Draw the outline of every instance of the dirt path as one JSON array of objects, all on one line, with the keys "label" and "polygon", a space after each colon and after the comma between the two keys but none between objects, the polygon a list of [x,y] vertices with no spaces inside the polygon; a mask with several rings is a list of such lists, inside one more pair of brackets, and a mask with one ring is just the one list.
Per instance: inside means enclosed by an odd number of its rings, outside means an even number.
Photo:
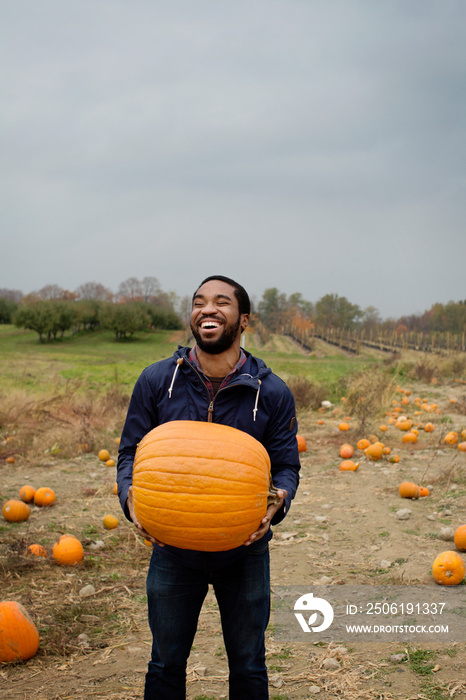
[{"label": "dirt path", "polygon": [[[8,700],[131,699],[142,698],[142,687],[150,646],[150,635],[145,617],[144,578],[150,551],[133,535],[132,527],[121,519],[117,531],[105,532],[100,525],[104,512],[119,513],[113,492],[114,470],[102,466],[89,454],[67,462],[53,461],[23,465],[15,469],[2,468],[2,498],[12,497],[25,481],[55,488],[59,497],[54,508],[33,510],[29,524],[3,528],[0,572],[3,598],[23,601],[42,629],[39,654],[25,664],[0,667],[0,695]],[[400,456],[400,463],[372,462],[361,456],[358,472],[340,473],[338,449],[342,441],[354,444],[360,436],[356,431],[341,435],[335,416],[323,415],[324,424],[316,424],[322,415],[311,413],[301,417],[299,431],[307,439],[308,451],[302,454],[302,477],[299,492],[285,521],[276,528],[271,548],[273,586],[392,584],[436,586],[431,577],[431,562],[440,551],[454,548],[453,543],[436,539],[441,526],[466,524],[465,456],[456,449],[439,446],[442,424],[438,421],[435,433],[421,433],[418,444],[409,447],[402,445],[400,432],[392,425],[383,438]],[[464,700],[466,696],[466,651],[464,643],[398,644],[394,642],[335,641],[324,645],[279,642],[271,625],[266,639],[271,698],[279,700],[330,699]],[[205,602],[188,667],[188,698],[227,698],[227,666],[216,603],[210,592]],[[34,539],[46,542],[48,549],[62,531],[82,533],[86,551],[85,563],[69,570],[54,565],[50,560],[33,561],[24,556],[24,547]],[[398,483],[407,479],[431,485],[430,497],[406,502],[398,496]],[[439,405],[447,427],[466,428],[466,418],[453,413],[447,401],[456,388],[445,387]],[[83,585],[93,583],[97,592],[88,599],[79,595]],[[411,510],[410,520],[398,520],[394,513],[404,506]],[[398,663],[389,660],[390,655],[408,652],[408,658]],[[103,539],[104,549],[95,551],[92,544]],[[335,668],[325,668],[329,658],[336,660]],[[88,641],[80,641],[79,634],[88,634]]]}]

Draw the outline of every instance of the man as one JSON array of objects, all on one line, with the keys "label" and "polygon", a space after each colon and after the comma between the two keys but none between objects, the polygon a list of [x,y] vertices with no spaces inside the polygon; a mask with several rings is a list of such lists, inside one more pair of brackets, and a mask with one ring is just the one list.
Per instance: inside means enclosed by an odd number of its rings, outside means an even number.
[{"label": "man", "polygon": [[[246,290],[235,281],[223,276],[212,276],[203,281],[192,297],[191,329],[196,342],[193,348],[179,347],[172,358],[155,363],[144,370],[135,385],[121,439],[118,464],[118,494],[126,517],[133,521],[139,533],[153,542],[153,551],[147,577],[148,614],[153,638],[152,652],[145,683],[145,700],[184,700],[186,691],[186,665],[196,630],[199,614],[210,583],[213,587],[219,607],[225,645],[228,657],[230,700],[265,700],[268,696],[264,638],[270,611],[270,580],[268,542],[271,537],[270,525],[280,522],[287,512],[298,485],[300,468],[296,437],[297,430],[294,401],[288,387],[263,362],[241,348],[241,334],[249,324],[250,304]],[[278,488],[279,502],[270,506],[258,529],[251,533],[242,546],[226,552],[200,552],[172,547],[150,537],[137,520],[132,503],[132,467],[137,444],[154,426],[173,420],[202,420],[226,424],[249,433],[264,445],[270,455],[273,484]]]}]

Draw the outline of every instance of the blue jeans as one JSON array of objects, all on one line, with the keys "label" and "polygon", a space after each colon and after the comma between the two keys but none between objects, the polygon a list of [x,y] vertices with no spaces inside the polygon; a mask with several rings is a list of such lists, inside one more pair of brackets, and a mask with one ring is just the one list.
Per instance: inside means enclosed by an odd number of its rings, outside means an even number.
[{"label": "blue jeans", "polygon": [[268,541],[259,541],[253,545],[229,552],[211,553],[183,551],[182,556],[176,556],[176,551],[161,553],[161,547],[154,546],[147,578],[147,587],[149,622],[153,637],[152,654],[147,671],[144,700],[186,700],[186,666],[196,631],[200,612],[209,584],[213,586],[220,612],[223,635],[229,663],[229,700],[268,700],[268,682],[265,661],[265,631],[270,617],[270,577]]}]

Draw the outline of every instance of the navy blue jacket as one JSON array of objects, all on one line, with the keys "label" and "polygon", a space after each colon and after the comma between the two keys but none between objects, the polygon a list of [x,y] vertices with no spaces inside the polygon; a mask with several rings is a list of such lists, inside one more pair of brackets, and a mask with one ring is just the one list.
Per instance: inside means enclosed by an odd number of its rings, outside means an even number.
[{"label": "navy blue jacket", "polygon": [[[239,373],[234,374],[227,385],[219,390],[212,403],[203,375],[188,359],[189,348],[180,346],[171,358],[157,362],[143,370],[134,388],[120,442],[117,475],[119,500],[126,516],[130,520],[126,502],[129,488],[132,483],[132,475],[134,456],[138,444],[145,435],[156,426],[169,421],[182,420],[211,421],[228,425],[249,433],[263,444],[270,456],[272,480],[275,487],[286,489],[288,493],[284,503],[272,520],[272,525],[280,522],[288,511],[298,486],[300,464],[296,438],[297,428],[294,399],[287,385],[266,366],[264,362],[245,351],[247,358]],[[272,533],[267,533],[266,538],[270,538]]]}]

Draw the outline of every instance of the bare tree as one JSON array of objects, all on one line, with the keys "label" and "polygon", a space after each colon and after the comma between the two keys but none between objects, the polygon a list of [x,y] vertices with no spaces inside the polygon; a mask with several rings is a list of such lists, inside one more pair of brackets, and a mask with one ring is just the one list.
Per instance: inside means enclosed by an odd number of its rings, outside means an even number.
[{"label": "bare tree", "polygon": [[117,295],[118,300],[123,302],[127,301],[131,301],[142,300],[143,293],[141,283],[136,277],[132,277],[119,284]]},{"label": "bare tree", "polygon": [[23,295],[22,291],[18,290],[12,290],[4,288],[0,288],[0,298],[7,299],[14,302],[18,303],[21,299]]},{"label": "bare tree", "polygon": [[143,278],[141,283],[142,297],[143,301],[149,303],[155,303],[160,295],[161,294],[161,290],[159,282],[157,278],[149,276]]},{"label": "bare tree", "polygon": [[110,289],[99,283],[93,282],[86,282],[88,283],[81,284],[75,291],[79,299],[87,299],[99,301],[112,301],[114,297],[114,293]]}]

